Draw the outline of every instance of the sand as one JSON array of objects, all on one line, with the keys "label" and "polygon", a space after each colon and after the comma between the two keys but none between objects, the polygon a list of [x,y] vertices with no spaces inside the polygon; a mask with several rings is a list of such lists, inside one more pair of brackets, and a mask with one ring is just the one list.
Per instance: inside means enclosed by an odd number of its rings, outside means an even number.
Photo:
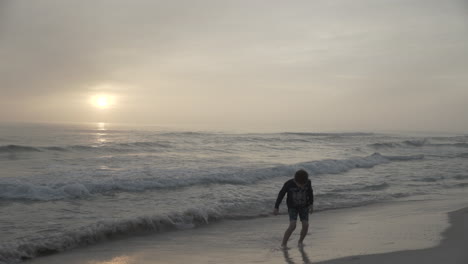
[{"label": "sand", "polygon": [[367,264],[374,263],[379,263],[384,264],[389,263],[414,263],[437,264],[464,264],[468,263],[468,208],[465,208],[449,213],[451,226],[443,234],[444,240],[437,246],[432,248],[419,250],[409,250],[383,254],[366,255],[349,257],[322,262],[319,263],[324,264],[357,263]]},{"label": "sand", "polygon": [[457,263],[468,263],[466,247],[468,240],[468,199],[448,199],[442,200],[396,202],[353,208],[320,212],[311,215],[309,235],[303,248],[297,247],[299,228],[293,235],[288,249],[284,250],[279,247],[282,235],[288,223],[287,215],[274,216],[245,220],[233,220],[223,221],[192,229],[118,239],[53,255],[38,258],[27,262],[33,264],[53,264],[57,263],[82,264],[156,264],[191,263],[195,264],[208,263],[318,263],[326,264],[343,263],[442,263],[446,264]]}]

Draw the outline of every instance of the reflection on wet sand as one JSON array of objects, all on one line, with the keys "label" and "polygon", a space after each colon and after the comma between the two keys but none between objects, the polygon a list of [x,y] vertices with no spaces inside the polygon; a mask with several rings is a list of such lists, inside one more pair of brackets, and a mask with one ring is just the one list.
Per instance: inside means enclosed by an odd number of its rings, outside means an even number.
[{"label": "reflection on wet sand", "polygon": [[295,264],[295,263],[290,256],[288,250],[288,248],[284,248],[282,249],[284,256],[285,260],[287,264]]},{"label": "reflection on wet sand", "polygon": [[[312,264],[312,263],[304,250],[304,247],[301,246],[297,248],[300,253],[302,258],[302,262],[298,262],[301,263],[308,264]],[[289,253],[289,248],[284,248],[282,249],[286,264],[295,264],[294,260],[291,257]]]},{"label": "reflection on wet sand", "polygon": [[301,246],[299,247],[299,251],[301,254],[303,261],[304,264],[310,264],[312,263],[308,257],[305,251],[304,252],[304,248],[305,247]]}]

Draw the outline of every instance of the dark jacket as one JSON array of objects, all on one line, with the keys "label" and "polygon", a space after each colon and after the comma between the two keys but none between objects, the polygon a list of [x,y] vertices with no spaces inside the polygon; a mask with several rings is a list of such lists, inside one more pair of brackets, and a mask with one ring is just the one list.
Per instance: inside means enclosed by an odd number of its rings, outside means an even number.
[{"label": "dark jacket", "polygon": [[306,207],[310,205],[313,205],[314,201],[313,191],[310,179],[305,185],[301,188],[295,183],[294,178],[286,182],[283,186],[279,193],[275,204],[275,208],[279,208],[279,206],[287,192],[287,204],[288,208],[297,208]]}]

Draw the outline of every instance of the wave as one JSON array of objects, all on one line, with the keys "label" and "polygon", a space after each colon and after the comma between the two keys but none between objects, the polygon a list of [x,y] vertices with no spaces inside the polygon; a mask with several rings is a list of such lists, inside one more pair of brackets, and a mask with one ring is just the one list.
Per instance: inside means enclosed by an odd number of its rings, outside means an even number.
[{"label": "wave", "polygon": [[[99,221],[76,229],[58,233],[51,235],[42,235],[3,244],[0,244],[0,264],[17,263],[37,257],[46,255],[50,255],[83,246],[95,244],[117,238],[128,237],[149,233],[156,234],[178,230],[184,230],[211,224],[225,220],[241,220],[265,217],[269,215],[264,209],[274,201],[267,201],[268,205],[262,205],[260,210],[256,213],[249,213],[241,215],[231,214],[229,208],[216,207],[204,208],[192,208],[179,213],[172,213],[165,215],[144,215],[133,218],[122,219],[113,221]],[[374,203],[379,201],[379,199],[355,202],[351,202],[346,204],[331,204],[325,203],[322,207],[314,208],[316,212],[337,209],[361,206]],[[404,197],[409,195],[406,193],[390,194],[391,197]],[[320,196],[324,198],[328,196],[326,194]],[[341,196],[338,193],[335,197]]]},{"label": "wave", "polygon": [[0,182],[0,199],[9,200],[21,200],[44,201],[68,199],[78,199],[87,197],[98,194],[106,194],[114,192],[140,192],[148,190],[187,187],[197,185],[220,184],[234,184],[245,185],[268,179],[293,175],[295,171],[302,168],[307,170],[310,175],[335,174],[343,173],[356,168],[371,168],[378,165],[398,161],[408,161],[412,160],[423,159],[424,155],[402,156],[385,156],[377,153],[363,157],[356,157],[340,160],[335,160],[331,159],[306,162],[288,165],[283,165],[253,169],[237,168],[225,168],[223,172],[215,172],[201,171],[191,175],[190,178],[180,178],[178,174],[184,172],[171,172],[175,175],[166,175],[158,178],[152,177],[136,178],[137,175],[124,179],[99,180],[76,182],[65,182],[46,185],[37,185],[30,183],[16,181],[14,182]]},{"label": "wave", "polygon": [[418,147],[423,146],[429,143],[430,142],[426,139],[421,139],[423,140],[407,140],[403,141],[403,144],[410,146]]},{"label": "wave", "polygon": [[414,181],[421,182],[425,182],[430,183],[434,182],[445,181],[453,179],[458,180],[464,180],[468,179],[468,174],[457,174],[452,177],[444,176],[431,176],[419,178],[414,179]]},{"label": "wave", "polygon": [[417,155],[401,156],[386,156],[384,157],[392,161],[404,161],[417,160],[424,159],[425,156],[421,154]]},{"label": "wave", "polygon": [[223,218],[219,210],[213,209],[209,210],[195,209],[191,209],[181,213],[176,213],[164,216],[143,216],[132,219],[126,219],[115,221],[101,221],[94,224],[70,231],[50,236],[36,237],[6,244],[0,246],[0,263],[15,263],[39,256],[52,254],[81,246],[92,244],[109,239],[121,236],[140,234],[151,232],[156,233],[172,230],[192,228],[196,226],[204,225]]},{"label": "wave", "polygon": [[407,140],[400,142],[381,142],[375,143],[368,145],[374,148],[386,148],[403,147],[407,146],[414,147],[420,147],[425,145],[429,143],[430,142],[426,139],[421,139],[423,140]]},{"label": "wave", "polygon": [[215,132],[204,131],[206,132],[200,131],[201,132],[193,131],[178,131],[176,132],[159,132],[158,135],[165,136],[173,136],[177,137],[184,136],[193,136],[197,137],[202,136],[216,135],[220,134],[224,134],[225,133]]},{"label": "wave", "polygon": [[429,144],[430,146],[437,147],[447,147],[464,148],[468,148],[468,143],[449,143],[451,144],[445,143],[438,143],[436,144]]},{"label": "wave", "polygon": [[370,136],[375,135],[374,133],[358,132],[354,132],[334,133],[323,133],[305,132],[284,132],[279,134],[288,135],[307,136]]},{"label": "wave", "polygon": [[166,142],[146,142],[144,141],[142,142],[115,143],[113,144],[89,145],[82,145],[60,146],[36,146],[14,145],[6,145],[0,146],[0,153],[10,153],[33,152],[58,151],[94,151],[98,150],[116,152],[124,152],[137,149],[144,148],[146,151],[149,148],[169,148],[172,146]]},{"label": "wave", "polygon": [[382,143],[375,143],[368,145],[370,146],[378,149],[379,148],[391,148],[401,146],[401,144],[400,143],[392,142],[384,142]]},{"label": "wave", "polygon": [[430,146],[437,147],[447,147],[464,148],[468,148],[468,143],[453,143],[449,144],[445,143],[439,143],[437,144],[430,144]]},{"label": "wave", "polygon": [[251,136],[249,137],[243,137],[239,139],[252,142],[283,142],[281,143],[288,142],[298,142],[302,143],[307,142],[311,142],[313,141],[303,138],[298,138],[280,137],[282,136],[276,137],[262,137],[256,136],[258,137]]},{"label": "wave", "polygon": [[424,177],[419,179],[415,179],[415,181],[424,182],[437,182],[443,180],[445,180],[445,177],[441,177],[441,176],[439,177]]},{"label": "wave", "polygon": [[[145,215],[112,221],[100,221],[72,230],[37,236],[0,245],[0,263],[14,263],[40,256],[61,252],[78,247],[97,243],[111,239],[150,233],[156,234],[169,231],[189,229],[228,219],[248,219],[268,216],[267,208],[275,201],[269,199],[268,200],[250,201],[246,203],[214,206],[193,208],[180,212],[175,212],[164,215]],[[361,206],[390,199],[405,197],[412,195],[412,193],[400,192],[396,193],[388,192],[374,193],[389,188],[389,184],[384,182],[360,186],[356,184],[356,188],[344,189],[336,189],[316,194],[317,202],[316,211],[320,211]],[[378,160],[387,158],[379,154],[374,154],[360,159],[373,159]],[[369,190],[373,193],[364,193]],[[368,162],[366,166],[372,166]]]},{"label": "wave", "polygon": [[455,147],[468,148],[468,143],[456,143],[454,144],[447,144],[445,145],[450,145]]},{"label": "wave", "polygon": [[38,149],[44,149],[52,151],[67,151],[67,149],[63,147],[52,146],[48,147],[43,147]]},{"label": "wave", "polygon": [[[309,136],[370,136],[375,135],[375,133],[363,132],[340,132],[334,133],[328,132],[330,133],[324,132],[291,132],[285,131],[287,132],[273,133],[265,133],[268,135],[286,135]],[[194,136],[217,135],[240,135],[238,134],[232,134],[221,132],[213,132],[203,131],[199,132],[195,131],[181,131],[179,132],[166,132],[158,133],[159,135],[174,136]],[[249,134],[243,134],[248,136]]]},{"label": "wave", "polygon": [[357,190],[361,191],[374,191],[383,190],[389,188],[390,185],[388,183],[384,182],[379,184],[367,185],[362,187]]},{"label": "wave", "polygon": [[[41,256],[65,251],[74,248],[94,244],[111,239],[150,233],[156,234],[169,231],[189,229],[225,220],[242,220],[269,216],[266,208],[274,204],[273,200],[268,199],[255,203],[236,204],[231,206],[222,205],[203,208],[193,208],[180,212],[176,212],[165,215],[144,215],[136,217],[111,221],[100,221],[72,230],[37,236],[0,245],[0,264],[15,263]],[[374,196],[365,196],[358,193],[334,191],[316,195],[317,200],[324,202],[315,206],[316,211],[321,211],[362,206],[387,199],[409,196],[405,193],[389,194],[381,197]],[[387,188],[389,184],[385,183],[370,185],[361,187],[355,190],[382,190]],[[353,199],[356,195],[360,199]],[[236,211],[243,212],[238,215]]]},{"label": "wave", "polygon": [[350,187],[340,187],[334,188],[326,192],[328,196],[333,196],[344,192],[348,193],[352,192],[373,191],[378,191],[386,189],[390,187],[390,186],[387,182],[384,182],[380,183],[366,185],[358,184],[354,184]]},{"label": "wave", "polygon": [[143,141],[142,142],[138,142],[122,143],[117,144],[118,146],[129,147],[155,147],[168,148],[172,146],[170,144],[166,142],[163,143],[161,142]]},{"label": "wave", "polygon": [[457,175],[453,177],[455,178],[453,179],[462,180],[468,179],[468,175]]},{"label": "wave", "polygon": [[367,145],[376,149],[385,148],[406,147],[421,147],[425,146],[440,147],[453,147],[464,148],[468,148],[468,143],[432,143],[428,140],[424,139],[420,140],[407,140],[400,142],[380,142]]},{"label": "wave", "polygon": [[4,153],[19,152],[38,152],[42,151],[38,148],[30,146],[14,145],[2,145],[4,146],[0,146],[0,153]]},{"label": "wave", "polygon": [[[113,221],[100,221],[86,225],[80,227],[72,230],[64,231],[46,235],[38,235],[8,243],[0,244],[0,264],[17,263],[40,256],[48,255],[57,253],[83,246],[95,244],[117,238],[128,237],[149,233],[154,234],[178,230],[184,230],[206,225],[224,220],[243,220],[269,216],[271,214],[265,210],[275,201],[268,200],[261,204],[253,210],[241,210],[248,213],[237,214],[225,206],[215,206],[207,208],[193,208],[180,212],[176,212],[165,215],[143,215],[132,218],[121,219]],[[321,211],[353,207],[369,204],[376,201],[362,201],[358,202],[350,202],[343,204],[339,203],[335,204],[325,204],[314,209],[317,211]],[[243,206],[247,208],[252,206],[245,204]]]}]

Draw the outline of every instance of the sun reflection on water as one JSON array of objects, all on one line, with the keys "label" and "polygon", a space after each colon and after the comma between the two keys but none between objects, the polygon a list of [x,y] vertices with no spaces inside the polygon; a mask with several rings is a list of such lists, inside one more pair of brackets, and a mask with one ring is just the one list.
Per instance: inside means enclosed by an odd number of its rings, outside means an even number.
[{"label": "sun reflection on water", "polygon": [[97,125],[97,130],[104,131],[106,130],[106,123],[102,122],[98,122]]},{"label": "sun reflection on water", "polygon": [[104,261],[94,261],[94,260],[87,263],[88,264],[130,264],[135,263],[136,259],[133,258],[129,256],[118,256],[120,257],[115,257],[110,260]]},{"label": "sun reflection on water", "polygon": [[102,132],[106,132],[106,123],[102,122],[98,122],[100,123],[97,123],[97,130],[100,131],[96,133],[96,142],[99,144],[105,144],[107,141],[108,140],[104,137],[108,134]]}]

